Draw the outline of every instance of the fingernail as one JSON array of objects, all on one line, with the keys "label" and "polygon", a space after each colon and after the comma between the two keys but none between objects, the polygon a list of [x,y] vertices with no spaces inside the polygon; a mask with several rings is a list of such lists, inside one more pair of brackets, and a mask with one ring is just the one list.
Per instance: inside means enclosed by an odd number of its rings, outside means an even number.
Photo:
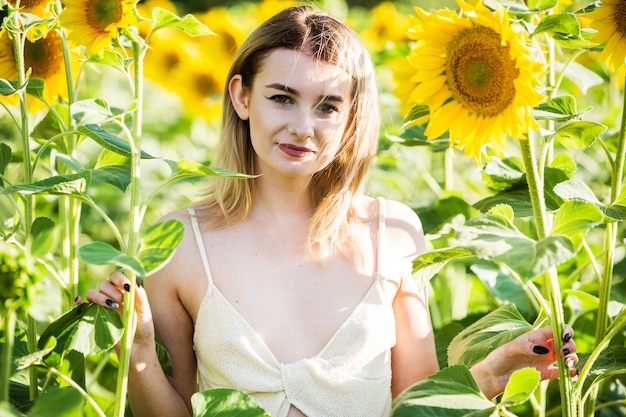
[{"label": "fingernail", "polygon": [[79,296],[76,296],[74,300],[75,304],[79,299]]},{"label": "fingernail", "polygon": [[113,308],[119,308],[119,304],[114,301],[110,299],[106,299],[105,303],[110,307]]},{"label": "fingernail", "polygon": [[540,346],[538,345],[533,347],[533,352],[537,354],[547,354],[549,353],[549,349],[543,346]]},{"label": "fingernail", "polygon": [[123,286],[125,290],[125,291],[129,292],[130,290],[130,285],[129,283],[125,283]]},{"label": "fingernail", "polygon": [[566,356],[570,354],[571,352],[572,351],[568,348],[564,348],[562,351],[564,356]]},{"label": "fingernail", "polygon": [[571,339],[572,335],[570,333],[566,333],[563,337],[563,342],[566,343]]},{"label": "fingernail", "polygon": [[138,279],[140,278],[136,278],[136,285],[139,287],[143,286],[142,285],[140,280]]}]

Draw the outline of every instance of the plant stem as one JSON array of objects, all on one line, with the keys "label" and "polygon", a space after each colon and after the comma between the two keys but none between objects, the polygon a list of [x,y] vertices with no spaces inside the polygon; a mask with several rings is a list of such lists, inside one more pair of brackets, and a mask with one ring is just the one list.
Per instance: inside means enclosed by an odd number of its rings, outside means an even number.
[{"label": "plant stem", "polygon": [[52,367],[45,367],[46,369],[56,376],[61,379],[70,386],[78,391],[81,395],[92,407],[96,413],[100,417],[106,417],[106,415],[95,400],[78,384],[75,381],[56,369]]},{"label": "plant stem", "polygon": [[16,313],[14,309],[10,308],[6,310],[4,320],[4,337],[5,339],[3,349],[3,359],[0,365],[1,372],[0,375],[0,403],[7,401],[9,401],[9,389],[11,373],[12,357],[15,333]]},{"label": "plant stem", "polygon": [[[135,107],[133,115],[133,127],[132,136],[129,141],[131,149],[131,181],[129,187],[130,191],[129,234],[127,254],[134,257],[138,250],[139,235],[142,220],[140,214],[141,210],[139,198],[142,125],[143,89],[143,61],[145,54],[145,48],[137,42],[133,40],[134,74],[134,89]],[[131,285],[130,291],[124,294],[124,326],[125,330],[121,341],[120,362],[118,372],[116,397],[114,417],[123,417],[124,413],[128,388],[128,377],[130,366],[130,357],[136,324],[136,314],[134,305],[136,285]],[[131,282],[135,280],[131,276]]]},{"label": "plant stem", "polygon": [[[600,282],[598,314],[597,318],[595,339],[596,347],[604,337],[609,319],[608,310],[608,306],[610,299],[610,293],[612,284],[614,255],[617,236],[618,222],[614,222],[607,225],[606,234],[606,254],[604,260],[604,271],[602,279]],[[615,157],[611,182],[611,195],[610,204],[615,203],[622,190],[626,147],[626,93],[623,94],[622,116]]]},{"label": "plant stem", "polygon": [[[537,233],[538,240],[545,238],[547,234],[547,213],[545,203],[543,179],[539,176],[536,159],[533,149],[533,143],[534,135],[530,131],[528,139],[519,141],[525,167],[527,180]],[[563,344],[561,335],[564,327],[564,315],[557,270],[554,266],[545,273],[545,279],[550,310],[551,322],[554,338],[556,351],[560,352]],[[574,417],[576,405],[572,398],[571,380],[568,369],[562,355],[557,354],[559,371],[559,382],[561,395],[562,415],[566,417]]]}]

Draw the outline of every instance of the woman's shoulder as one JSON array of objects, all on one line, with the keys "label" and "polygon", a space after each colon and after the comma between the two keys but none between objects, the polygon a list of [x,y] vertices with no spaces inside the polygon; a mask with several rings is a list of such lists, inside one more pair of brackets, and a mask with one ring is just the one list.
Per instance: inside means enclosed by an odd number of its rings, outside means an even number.
[{"label": "woman's shoulder", "polygon": [[373,197],[364,195],[356,198],[356,209],[359,217],[366,218],[378,217],[379,213],[384,212],[385,218],[387,223],[391,223],[392,227],[398,227],[405,226],[412,229],[416,228],[421,230],[421,223],[419,218],[415,211],[405,203],[399,201],[377,197]]},{"label": "woman's shoulder", "polygon": [[378,219],[381,212],[380,204],[384,204],[385,241],[387,245],[391,245],[393,249],[401,252],[405,256],[410,257],[415,255],[424,251],[425,242],[422,225],[418,216],[412,208],[405,203],[395,200],[378,198],[366,196],[358,197],[357,204],[357,211],[363,214],[367,213],[368,217],[373,220]]}]

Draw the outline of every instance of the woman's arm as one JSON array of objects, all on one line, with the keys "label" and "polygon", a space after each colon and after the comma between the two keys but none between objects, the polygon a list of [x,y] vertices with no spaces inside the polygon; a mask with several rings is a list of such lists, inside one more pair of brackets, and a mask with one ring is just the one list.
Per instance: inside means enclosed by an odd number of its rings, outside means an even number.
[{"label": "woman's arm", "polygon": [[[137,286],[135,304],[137,315],[137,325],[130,357],[129,390],[130,405],[136,417],[149,416],[187,417],[192,416],[190,398],[197,391],[196,376],[196,359],[193,347],[193,323],[191,318],[180,299],[178,289],[183,276],[181,265],[190,264],[184,260],[184,254],[189,252],[180,247],[169,263],[156,273],[145,278],[144,287]],[[123,294],[133,284],[126,276],[119,272],[114,272],[101,285],[99,290],[89,290],[86,295],[88,300],[117,310],[121,313]],[[167,376],[160,365],[156,350],[155,332],[170,354],[173,375]],[[182,246],[188,243],[183,239]]]},{"label": "woman's arm", "polygon": [[385,262],[391,261],[398,265],[402,265],[400,271],[401,279],[397,293],[393,303],[393,307],[396,323],[396,344],[392,349],[392,394],[394,398],[405,389],[425,378],[435,373],[439,370],[432,327],[425,289],[420,290],[412,276],[412,260],[418,255],[425,251],[425,241],[420,220],[411,208],[390,200],[387,204],[387,233],[384,240],[391,258],[386,258]]}]

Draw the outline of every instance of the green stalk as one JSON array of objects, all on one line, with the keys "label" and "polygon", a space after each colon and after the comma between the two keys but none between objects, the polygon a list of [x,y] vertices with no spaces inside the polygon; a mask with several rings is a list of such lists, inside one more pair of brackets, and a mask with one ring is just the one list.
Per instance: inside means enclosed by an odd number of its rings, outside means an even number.
[{"label": "green stalk", "polygon": [[13,308],[6,309],[4,320],[5,342],[3,348],[3,360],[0,364],[0,403],[7,401],[9,401],[9,385],[11,374],[12,357],[15,333],[16,316],[16,312]]},{"label": "green stalk", "polygon": [[[20,129],[23,157],[23,168],[24,182],[28,184],[33,182],[33,168],[31,159],[30,136],[26,89],[22,88],[18,92],[20,107],[21,124]],[[24,86],[26,82],[26,76],[24,56],[25,32],[21,31],[13,34],[13,46],[16,66],[17,80],[18,86]],[[28,195],[23,198],[24,204],[24,216],[23,221],[24,239],[27,240],[29,236],[34,217],[34,197]],[[28,348],[31,353],[37,351],[37,338],[34,319],[29,317],[26,331]],[[36,369],[32,368],[29,371],[29,396],[32,401],[38,397],[37,376]],[[10,17],[15,28],[21,28],[19,8],[19,1],[15,11],[11,13]]]},{"label": "green stalk", "polygon": [[[538,239],[546,238],[547,234],[547,213],[545,204],[543,179],[539,176],[536,158],[533,149],[533,142],[534,136],[531,131],[527,140],[519,140],[525,168]],[[564,315],[557,270],[553,267],[548,270],[545,275],[551,319],[551,324],[554,336],[555,348],[560,353],[563,344],[561,335],[564,327]],[[562,415],[566,417],[575,417],[575,404],[573,400],[570,375],[562,355],[557,353],[559,373],[559,383],[561,395]]]},{"label": "green stalk", "polygon": [[[140,214],[141,209],[139,199],[142,125],[143,89],[143,62],[145,54],[145,49],[138,42],[133,40],[132,45],[134,61],[134,90],[135,106],[133,114],[133,130],[130,142],[131,152],[131,182],[129,186],[130,191],[129,236],[127,250],[128,255],[135,256],[138,250],[139,235],[142,220]],[[116,399],[114,413],[114,417],[123,417],[125,409],[128,386],[128,377],[130,366],[130,357],[136,324],[135,299],[136,286],[131,284],[131,291],[124,293],[124,332],[121,343],[120,356],[116,390]],[[132,282],[135,278],[130,276]]]},{"label": "green stalk", "polygon": [[[607,225],[606,242],[606,255],[604,259],[604,271],[602,279],[600,282],[598,314],[597,318],[595,340],[597,346],[604,337],[609,319],[608,308],[612,283],[614,256],[618,226],[618,222],[614,222]],[[622,116],[611,182],[611,198],[610,203],[613,204],[621,192],[623,184],[624,167],[626,148],[626,92],[623,96]]]}]

